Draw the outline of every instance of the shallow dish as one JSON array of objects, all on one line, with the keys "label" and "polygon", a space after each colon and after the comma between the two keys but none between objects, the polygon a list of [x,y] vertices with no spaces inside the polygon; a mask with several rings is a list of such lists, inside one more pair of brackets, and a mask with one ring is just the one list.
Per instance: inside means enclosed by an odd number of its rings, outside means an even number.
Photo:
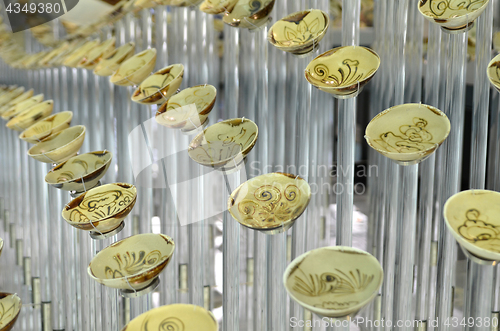
[{"label": "shallow dish", "polygon": [[219,122],[212,125],[196,136],[191,142],[188,149],[188,153],[191,159],[202,165],[216,168],[220,168],[224,171],[230,170],[238,166],[255,145],[258,135],[258,127],[253,121],[243,118],[236,118]]},{"label": "shallow dish", "polygon": [[475,20],[487,7],[489,0],[444,0],[419,0],[418,4],[418,8],[421,14],[428,20],[436,23],[440,26],[448,30],[459,30],[464,29],[471,25]]},{"label": "shallow dish", "polygon": [[132,56],[134,52],[135,48],[135,42],[130,42],[123,45],[111,52],[108,56],[103,58],[97,65],[94,70],[94,74],[101,76],[110,76],[117,71],[121,64]]},{"label": "shallow dish", "polygon": [[32,144],[36,144],[40,142],[54,134],[63,130],[69,127],[73,116],[73,113],[70,111],[66,111],[51,115],[29,127],[20,134],[19,138]]},{"label": "shallow dish", "polygon": [[332,49],[318,56],[309,63],[305,70],[305,77],[311,85],[338,98],[348,98],[357,95],[370,80],[374,76],[380,65],[380,58],[373,50],[360,46],[345,46]]},{"label": "shallow dish", "polygon": [[67,160],[73,156],[75,156],[82,145],[84,140],[86,131],[85,126],[81,125],[73,126],[52,135],[43,141],[28,150],[28,155],[41,162],[54,164],[58,164]]},{"label": "shallow dish", "polygon": [[21,300],[17,294],[4,293],[0,293],[0,331],[8,331],[12,329],[18,317],[22,307],[22,303]]},{"label": "shallow dish", "polygon": [[133,94],[131,98],[132,101],[143,104],[158,104],[167,100],[175,93],[176,93],[182,82],[184,73],[184,66],[181,64],[175,64],[164,68],[147,77],[144,81],[143,80]]},{"label": "shallow dish", "polygon": [[111,163],[112,157],[112,153],[108,151],[96,151],[75,156],[56,166],[46,175],[45,180],[49,185],[62,190],[76,192],[82,192],[94,188],[107,171]]},{"label": "shallow dish", "polygon": [[215,104],[216,96],[217,92],[214,86],[210,85],[199,85],[193,87],[187,88],[172,97],[166,102],[160,106],[156,114],[155,119],[161,125],[171,128],[180,129],[184,131],[191,131],[203,125],[206,121]]},{"label": "shallow dish", "polygon": [[17,115],[9,121],[6,125],[9,129],[22,132],[23,131],[32,125],[48,116],[52,113],[54,104],[53,105],[53,100],[47,100],[31,107],[25,110]]},{"label": "shallow dish", "polygon": [[146,77],[150,75],[155,66],[157,53],[155,48],[150,48],[138,53],[122,63],[118,69],[110,78],[110,80],[113,84],[121,86],[128,86],[139,85]]},{"label": "shallow dish", "polygon": [[2,119],[7,120],[9,120],[13,118],[22,112],[38,104],[43,101],[44,97],[43,93],[32,97],[16,105],[11,107],[6,111],[2,113]]},{"label": "shallow dish", "polygon": [[22,94],[25,90],[25,88],[21,86],[22,87],[18,87],[0,96],[0,106],[6,105],[7,104]]},{"label": "shallow dish", "polygon": [[96,281],[108,287],[126,290],[140,290],[145,288],[149,285],[157,278],[159,274],[168,264],[174,252],[175,245],[172,239],[166,235],[149,233],[135,235],[116,242],[101,251],[93,258],[88,267],[88,274]]},{"label": "shallow dish", "polygon": [[352,247],[334,246],[311,250],[293,260],[286,269],[283,278],[284,285],[291,298],[305,308],[322,317],[338,318],[355,315],[361,309],[375,298],[383,281],[383,270],[377,259],[368,253]]},{"label": "shallow dish", "polygon": [[147,325],[150,330],[194,331],[218,331],[218,323],[211,312],[199,306],[188,304],[172,304],[159,307],[148,311],[138,316],[128,323],[121,331],[127,331],[142,330],[143,325]]},{"label": "shallow dish", "polygon": [[458,193],[449,198],[445,204],[443,213],[447,227],[460,245],[468,251],[480,258],[487,260],[500,261],[500,192],[485,190],[467,190]]},{"label": "shallow dish", "polygon": [[87,42],[81,46],[77,48],[66,57],[62,63],[64,66],[76,68],[80,62],[91,50],[95,48],[99,45],[99,41],[97,40],[92,40]]},{"label": "shallow dish", "polygon": [[204,12],[210,14],[218,14],[228,11],[226,12],[231,12],[238,1],[239,0],[205,0],[204,2],[200,4],[199,9]]},{"label": "shallow dish", "polygon": [[259,28],[269,21],[268,17],[274,6],[276,0],[239,0],[231,11],[226,12],[223,18],[223,22],[231,26],[239,28],[246,28],[251,30]]},{"label": "shallow dish", "polygon": [[495,88],[496,90],[500,92],[500,54],[496,56],[490,61],[490,62],[487,69],[487,75],[490,82]]},{"label": "shallow dish", "polygon": [[79,229],[87,231],[96,231],[94,232],[105,234],[118,228],[131,211],[136,203],[137,194],[137,190],[135,186],[127,183],[117,183],[113,184],[107,184],[90,189],[74,199],[66,205],[62,212],[63,218],[71,225]]},{"label": "shallow dish", "polygon": [[88,52],[80,61],[77,66],[84,69],[93,70],[97,65],[102,58],[105,58],[111,54],[115,48],[115,41],[117,40],[113,37],[104,41],[98,46]]},{"label": "shallow dish", "polygon": [[283,173],[269,173],[252,178],[241,185],[232,193],[228,200],[228,209],[234,219],[244,226],[270,234],[275,234],[285,232],[294,224],[296,219],[304,212],[311,198],[311,192],[309,184],[299,176]]},{"label": "shallow dish", "polygon": [[293,54],[300,55],[307,54],[315,50],[319,47],[319,43],[326,33],[329,23],[329,15],[321,10],[313,9],[303,11],[294,13],[283,18],[276,22],[271,28],[268,34],[268,39],[271,44],[279,49]]},{"label": "shallow dish", "polygon": [[404,165],[416,164],[424,160],[432,154],[444,141],[447,137],[450,131],[450,123],[446,115],[436,108],[427,105],[419,104],[404,104],[392,107],[380,113],[370,121],[366,129],[365,138],[370,147],[399,164]]}]

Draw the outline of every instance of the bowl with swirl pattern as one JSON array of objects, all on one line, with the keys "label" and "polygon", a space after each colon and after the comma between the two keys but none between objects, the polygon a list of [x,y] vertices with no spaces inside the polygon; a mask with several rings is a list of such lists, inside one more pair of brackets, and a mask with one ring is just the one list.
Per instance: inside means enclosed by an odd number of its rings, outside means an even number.
[{"label": "bowl with swirl pattern", "polygon": [[487,7],[489,0],[419,0],[418,4],[418,8],[421,14],[428,20],[437,24],[447,30],[460,30],[465,29],[472,24],[475,20]]},{"label": "bowl with swirl pattern", "polygon": [[22,303],[20,297],[16,294],[6,293],[0,292],[0,331],[7,331],[11,330],[14,326],[19,316],[22,307]]},{"label": "bowl with swirl pattern", "polygon": [[343,46],[328,51],[318,56],[309,63],[305,70],[305,77],[308,82],[315,87],[334,96],[334,97],[343,99],[352,97],[357,95],[376,73],[380,65],[380,59],[377,53],[368,48],[360,46]]},{"label": "bowl with swirl pattern", "polygon": [[89,265],[87,270],[90,277],[99,283],[108,287],[126,290],[134,290],[138,291],[147,287],[157,278],[159,274],[169,263],[175,249],[175,243],[171,238],[163,234],[146,233],[132,236],[119,241],[112,244],[101,251],[93,258]]}]

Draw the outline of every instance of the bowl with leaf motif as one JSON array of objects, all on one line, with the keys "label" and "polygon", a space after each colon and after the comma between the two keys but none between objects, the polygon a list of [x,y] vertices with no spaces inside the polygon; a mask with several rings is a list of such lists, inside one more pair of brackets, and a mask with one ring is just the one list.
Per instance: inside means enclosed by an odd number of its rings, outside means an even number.
[{"label": "bowl with leaf motif", "polygon": [[401,165],[409,165],[416,164],[423,161],[436,151],[438,147],[442,144],[449,134],[450,130],[450,122],[446,115],[435,107],[422,104],[404,104],[392,107],[380,113],[371,120],[366,129],[365,138],[369,146],[388,158]]},{"label": "bowl with leaf motif", "polygon": [[77,154],[83,143],[86,132],[85,126],[81,125],[76,125],[63,130],[50,136],[43,141],[30,148],[28,151],[28,155],[38,161],[45,163],[58,164],[67,160]]},{"label": "bowl with leaf motif", "polygon": [[104,249],[94,256],[88,267],[88,274],[96,281],[108,287],[124,290],[133,290],[138,291],[147,287],[153,282],[169,263],[174,252],[175,246],[174,241],[169,237],[163,234],[146,233],[132,236],[114,243]]},{"label": "bowl with leaf motif", "polygon": [[22,302],[20,298],[17,294],[6,293],[0,292],[0,331],[7,331],[12,330],[19,316],[22,306]]},{"label": "bowl with leaf motif", "polygon": [[99,76],[110,76],[117,71],[121,64],[128,59],[134,54],[135,46],[135,42],[129,42],[119,47],[113,51],[106,57],[105,57],[98,63],[93,72]]},{"label": "bowl with leaf motif", "polygon": [[150,310],[138,316],[128,323],[121,331],[127,331],[140,330],[142,326],[146,325],[153,330],[192,331],[219,331],[219,326],[217,320],[211,312],[200,306],[189,304],[170,304]]},{"label": "bowl with leaf motif", "polygon": [[45,118],[51,114],[53,110],[54,105],[53,100],[46,100],[27,109],[23,111],[11,119],[6,125],[10,129],[21,132],[37,122]]},{"label": "bowl with leaf motif", "polygon": [[99,41],[97,40],[90,40],[81,46],[77,48],[67,56],[66,57],[62,63],[65,66],[69,67],[76,68],[80,62],[88,53],[94,49],[99,45]]},{"label": "bowl with leaf motif", "polygon": [[157,53],[155,48],[150,48],[138,53],[122,63],[118,69],[110,78],[110,80],[113,84],[121,86],[130,86],[139,85],[144,79],[150,75],[155,66]]},{"label": "bowl with leaf motif", "polygon": [[380,66],[380,58],[374,51],[368,48],[360,46],[343,46],[328,51],[314,58],[308,65],[305,70],[305,77],[308,82],[315,87],[336,97],[341,99],[348,98],[358,95],[366,84],[370,81]]},{"label": "bowl with leaf motif", "polygon": [[499,54],[492,59],[488,65],[487,70],[487,75],[490,82],[496,90],[500,92],[500,54]]},{"label": "bowl with leaf motif", "polygon": [[115,40],[116,42],[115,36],[111,38],[104,41],[96,47],[89,51],[80,61],[77,66],[77,67],[86,69],[93,70],[101,60],[103,58],[105,58],[111,54],[115,48]]},{"label": "bowl with leaf motif", "polygon": [[233,27],[244,28],[251,30],[257,29],[261,27],[269,21],[269,16],[275,4],[275,0],[239,0],[231,11],[226,11],[223,17],[223,22]]},{"label": "bowl with leaf motif", "polygon": [[326,33],[329,23],[329,15],[321,10],[313,9],[309,9],[291,14],[277,21],[270,29],[268,35],[268,41],[274,46],[281,50],[297,55],[302,55],[307,54],[315,50],[319,47],[319,43]]},{"label": "bowl with leaf motif", "polygon": [[200,4],[199,9],[204,12],[212,15],[219,14],[223,13],[227,11],[230,12],[234,7],[238,1],[239,0],[205,0],[204,2]]},{"label": "bowl with leaf motif", "polygon": [[49,116],[42,120],[37,122],[22,132],[19,136],[19,138],[32,144],[36,144],[44,140],[52,135],[61,131],[67,128],[69,128],[73,115],[72,111],[63,111]]},{"label": "bowl with leaf motif", "polygon": [[209,115],[215,104],[217,91],[215,87],[207,84],[187,88],[176,94],[158,108],[155,119],[158,123],[169,128],[180,129],[186,132],[199,128],[207,121]]},{"label": "bowl with leaf motif", "polygon": [[22,87],[18,87],[0,96],[0,106],[6,105],[7,104],[14,99],[21,95],[25,90],[25,88],[21,86]]},{"label": "bowl with leaf motif", "polygon": [[228,209],[233,218],[239,222],[243,226],[269,234],[277,234],[287,231],[303,213],[307,207],[311,197],[311,192],[309,184],[301,177],[285,173],[270,173],[255,177],[245,182],[232,192],[228,200]]},{"label": "bowl with leaf motif", "polygon": [[136,202],[137,196],[137,190],[135,186],[127,183],[113,183],[95,187],[86,191],[74,199],[65,206],[62,212],[62,216],[68,223],[76,228],[87,231],[92,231],[103,234],[110,232],[120,227],[123,221],[129,214],[132,210]]},{"label": "bowl with leaf motif", "polygon": [[479,258],[483,260],[500,261],[500,193],[495,191],[474,189],[460,192],[450,197],[446,202],[444,206],[443,213],[447,227],[460,246]]},{"label": "bowl with leaf motif", "polygon": [[54,167],[45,177],[45,182],[56,188],[67,191],[80,193],[91,189],[98,185],[99,181],[106,173],[111,163],[112,157],[112,153],[108,151],[97,151],[93,152],[77,155]]},{"label": "bowl with leaf motif", "polygon": [[354,315],[376,297],[383,282],[383,270],[378,260],[370,254],[357,248],[340,246],[332,246],[315,249],[307,252],[294,259],[287,267],[283,276],[283,282],[286,290],[291,298],[300,305],[321,317],[336,318],[341,318]]},{"label": "bowl with leaf motif", "polygon": [[2,119],[6,120],[10,120],[22,112],[38,104],[43,101],[44,97],[44,95],[42,94],[38,94],[14,106],[8,108],[8,110],[2,113]]},{"label": "bowl with leaf motif", "polygon": [[253,121],[243,118],[236,118],[219,122],[212,125],[196,136],[191,142],[188,148],[188,154],[192,160],[202,165],[226,171],[238,168],[246,156],[252,149],[255,145],[258,135],[258,127]]},{"label": "bowl with leaf motif", "polygon": [[437,24],[447,30],[462,30],[471,26],[476,19],[487,7],[489,0],[448,0],[444,1],[434,0],[418,0],[418,8],[421,14],[429,21]]},{"label": "bowl with leaf motif", "polygon": [[169,99],[172,95],[176,93],[182,82],[184,73],[184,66],[181,64],[174,64],[161,69],[148,77],[143,81],[140,84],[134,92],[131,98],[132,101],[143,104],[159,104]]}]

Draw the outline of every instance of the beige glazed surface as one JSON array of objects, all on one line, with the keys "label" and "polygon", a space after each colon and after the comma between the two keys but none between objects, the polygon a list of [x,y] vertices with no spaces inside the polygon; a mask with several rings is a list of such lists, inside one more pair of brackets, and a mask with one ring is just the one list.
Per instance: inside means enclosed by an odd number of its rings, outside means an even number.
[{"label": "beige glazed surface", "polygon": [[99,45],[99,41],[97,40],[92,40],[87,42],[81,46],[77,48],[66,57],[62,63],[65,66],[72,67],[76,68],[82,59],[93,49]]},{"label": "beige glazed surface", "polygon": [[443,27],[452,30],[459,30],[466,27],[470,23],[474,21],[486,8],[489,0],[419,0],[418,4],[418,8],[421,14],[429,21],[434,22]]},{"label": "beige glazed surface", "polygon": [[138,53],[122,63],[118,69],[110,78],[110,80],[113,84],[121,86],[129,86],[138,85],[148,76],[149,76],[155,65],[157,52],[155,48],[150,48]]},{"label": "beige glazed surface", "polygon": [[169,99],[178,89],[182,83],[184,72],[184,66],[181,64],[175,64],[166,67],[156,72],[145,79],[134,92],[131,98],[132,101],[144,104],[159,104]]},{"label": "beige glazed surface", "polygon": [[99,46],[98,46],[88,52],[81,60],[78,65],[78,67],[93,70],[102,58],[104,58],[108,56],[112,53],[115,48],[115,37],[103,41]]},{"label": "beige glazed surface", "polygon": [[42,142],[34,146],[28,151],[28,155],[41,162],[47,163],[58,164],[65,161],[76,154],[81,147],[84,140],[86,131],[85,126],[77,125],[66,129],[54,134]]},{"label": "beige glazed surface", "polygon": [[490,62],[487,69],[487,75],[490,82],[495,88],[496,90],[500,92],[500,54],[496,56],[490,61]]},{"label": "beige glazed surface", "polygon": [[108,56],[103,58],[97,65],[94,70],[94,74],[101,76],[111,76],[119,67],[123,62],[131,57],[134,53],[135,43],[131,42],[123,45],[111,52]]},{"label": "beige glazed surface", "polygon": [[0,95],[0,106],[2,106],[8,103],[20,95],[25,91],[25,88],[21,86],[22,87],[18,87],[13,90],[6,93],[2,95]]},{"label": "beige glazed surface", "polygon": [[72,111],[65,111],[51,115],[27,128],[27,129],[20,134],[19,138],[32,144],[36,144],[56,133],[68,128],[71,122],[73,115]]},{"label": "beige glazed surface", "polygon": [[268,18],[275,4],[275,0],[239,0],[231,11],[226,12],[223,18],[224,23],[237,28],[246,28],[251,30],[259,28],[268,22]]},{"label": "beige glazed surface", "polygon": [[19,315],[22,305],[21,299],[16,294],[4,293],[0,293],[0,330],[4,331],[8,331],[12,329]]},{"label": "beige glazed surface", "polygon": [[44,97],[44,94],[38,94],[16,105],[9,108],[6,112],[2,113],[2,118],[5,120],[10,120],[10,119],[31,107],[38,104],[43,101]]},{"label": "beige glazed surface", "polygon": [[6,125],[9,129],[22,132],[23,131],[32,125],[48,116],[52,113],[54,104],[52,100],[47,100],[31,107],[25,110],[17,115],[9,121]]},{"label": "beige glazed surface", "polygon": [[205,0],[204,2],[200,4],[199,9],[204,12],[210,14],[218,14],[222,13],[226,11],[231,12],[234,7],[238,1],[239,0]]}]

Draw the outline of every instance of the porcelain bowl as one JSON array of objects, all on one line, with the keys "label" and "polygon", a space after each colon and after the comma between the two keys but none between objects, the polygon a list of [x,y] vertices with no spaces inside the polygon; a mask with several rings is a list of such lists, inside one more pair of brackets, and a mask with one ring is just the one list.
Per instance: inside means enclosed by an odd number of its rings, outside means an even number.
[{"label": "porcelain bowl", "polygon": [[202,11],[206,13],[215,15],[216,14],[220,14],[226,12],[226,11],[231,12],[234,7],[238,1],[239,0],[205,0],[204,2],[200,4],[199,9]]},{"label": "porcelain bowl", "polygon": [[0,106],[6,105],[7,104],[14,99],[21,95],[25,90],[25,88],[21,86],[14,89],[0,96]]},{"label": "porcelain bowl", "polygon": [[219,122],[210,126],[194,138],[191,142],[188,149],[188,153],[191,159],[202,165],[215,168],[220,168],[224,171],[230,170],[238,166],[252,149],[257,141],[258,133],[258,127],[253,121],[243,118],[236,118]]},{"label": "porcelain bowl", "polygon": [[10,101],[8,105],[10,106],[14,106],[20,103],[21,102],[26,100],[32,97],[34,93],[34,91],[35,90],[31,89],[27,91],[26,91],[17,97]]},{"label": "porcelain bowl", "polygon": [[23,111],[10,120],[6,125],[10,129],[21,132],[25,130],[40,120],[44,119],[52,113],[54,104],[52,100],[46,100],[27,109]]},{"label": "porcelain bowl", "polygon": [[492,59],[488,65],[487,71],[487,75],[490,82],[495,88],[496,90],[500,92],[500,54],[499,54]]},{"label": "porcelain bowl", "polygon": [[88,52],[80,61],[77,66],[84,69],[93,70],[101,60],[102,58],[106,58],[108,56],[114,51],[115,47],[115,40],[116,42],[115,36],[111,38],[104,41],[98,46]]},{"label": "porcelain bowl", "polygon": [[157,278],[159,274],[168,264],[174,252],[175,246],[174,241],[166,235],[148,233],[135,235],[116,242],[99,252],[91,261],[88,268],[88,274],[96,281],[108,287],[126,290],[139,290],[143,289],[149,285]]},{"label": "porcelain bowl", "polygon": [[326,33],[329,23],[329,15],[321,10],[313,9],[296,12],[281,19],[274,24],[269,31],[268,35],[268,39],[271,44],[281,50],[297,55],[308,54],[319,47],[319,43]]},{"label": "porcelain bowl", "polygon": [[428,157],[442,144],[449,134],[450,130],[450,123],[446,115],[436,108],[431,106],[420,104],[404,104],[392,107],[380,113],[370,121],[366,129],[365,138],[369,146],[381,154],[402,165],[407,165],[416,164],[423,161]]},{"label": "porcelain bowl", "polygon": [[18,318],[22,307],[22,303],[20,297],[16,294],[4,293],[0,293],[0,331],[8,331],[12,329]]},{"label": "porcelain bowl", "polygon": [[270,173],[255,177],[245,182],[232,192],[228,200],[228,209],[233,218],[239,222],[243,226],[269,234],[275,234],[287,231],[295,222],[306,209],[311,197],[311,192],[309,184],[299,176],[283,173]]},{"label": "porcelain bowl", "polygon": [[469,252],[484,260],[500,261],[500,192],[485,190],[467,190],[458,193],[449,198],[445,204],[443,213],[447,227],[459,244]]},{"label": "porcelain bowl", "polygon": [[49,185],[62,190],[74,192],[83,192],[93,188],[97,185],[99,181],[106,173],[111,163],[112,157],[112,153],[108,151],[96,151],[75,156],[56,166],[46,175],[45,180]]},{"label": "porcelain bowl", "polygon": [[217,91],[215,87],[211,85],[200,85],[187,88],[176,94],[158,108],[155,119],[158,123],[169,128],[180,129],[184,131],[191,131],[203,125],[206,121],[215,104]]},{"label": "porcelain bowl", "polygon": [[104,234],[112,231],[119,227],[131,211],[136,203],[137,194],[137,190],[134,185],[123,183],[115,183],[99,186],[91,189],[85,192],[66,205],[62,212],[63,218],[71,225],[79,229],[87,231],[93,231]]},{"label": "porcelain bowl", "polygon": [[87,42],[81,46],[77,48],[72,52],[63,60],[62,64],[65,66],[69,67],[76,68],[80,62],[88,53],[99,45],[99,41],[97,40],[92,40]]},{"label": "porcelain bowl", "polygon": [[128,323],[121,331],[129,331],[140,330],[145,324],[152,330],[193,331],[218,331],[219,329],[218,323],[212,313],[202,307],[190,304],[172,304],[159,307],[148,311],[138,316]]},{"label": "porcelain bowl", "polygon": [[226,11],[223,17],[223,22],[233,27],[250,29],[251,30],[258,29],[268,22],[270,14],[275,4],[275,0],[239,0],[235,5],[231,11]]},{"label": "porcelain bowl", "polygon": [[149,76],[155,65],[157,53],[155,48],[150,48],[138,53],[122,63],[118,69],[110,78],[110,80],[113,84],[121,86],[129,86],[138,85],[148,76]]},{"label": "porcelain bowl", "polygon": [[103,58],[96,66],[94,70],[94,74],[101,76],[110,76],[117,71],[121,64],[128,59],[134,54],[135,44],[134,42],[130,42],[123,45],[111,52],[108,56]]},{"label": "porcelain bowl", "polygon": [[73,156],[75,156],[81,147],[84,140],[86,131],[85,126],[79,125],[77,126],[73,126],[52,135],[41,142],[34,146],[28,151],[28,155],[32,157],[39,162],[57,164],[65,161]]},{"label": "porcelain bowl", "polygon": [[156,72],[145,79],[138,87],[133,94],[131,98],[132,101],[143,104],[158,104],[167,100],[175,93],[176,93],[182,82],[184,73],[184,66],[181,64],[175,64],[166,67]]},{"label": "porcelain bowl", "polygon": [[421,14],[428,20],[435,23],[444,28],[450,30],[460,30],[465,28],[477,18],[487,7],[489,0],[469,0],[465,1],[461,0],[448,0],[444,1],[440,0],[419,0],[418,4],[418,8]]},{"label": "porcelain bowl", "polygon": [[16,105],[11,107],[6,111],[2,113],[2,119],[9,121],[17,115],[31,107],[36,105],[43,101],[44,97],[43,93],[37,95],[32,97]]},{"label": "porcelain bowl", "polygon": [[339,318],[354,315],[376,297],[383,282],[383,270],[377,259],[368,253],[356,248],[340,246],[317,248],[302,254],[291,262],[286,269],[283,278],[285,288],[291,298],[303,307],[322,317]]},{"label": "porcelain bowl", "polygon": [[63,111],[49,116],[42,120],[37,122],[29,127],[20,134],[19,138],[32,144],[36,144],[46,139],[52,135],[61,131],[69,127],[73,116],[73,113],[70,111]]}]

